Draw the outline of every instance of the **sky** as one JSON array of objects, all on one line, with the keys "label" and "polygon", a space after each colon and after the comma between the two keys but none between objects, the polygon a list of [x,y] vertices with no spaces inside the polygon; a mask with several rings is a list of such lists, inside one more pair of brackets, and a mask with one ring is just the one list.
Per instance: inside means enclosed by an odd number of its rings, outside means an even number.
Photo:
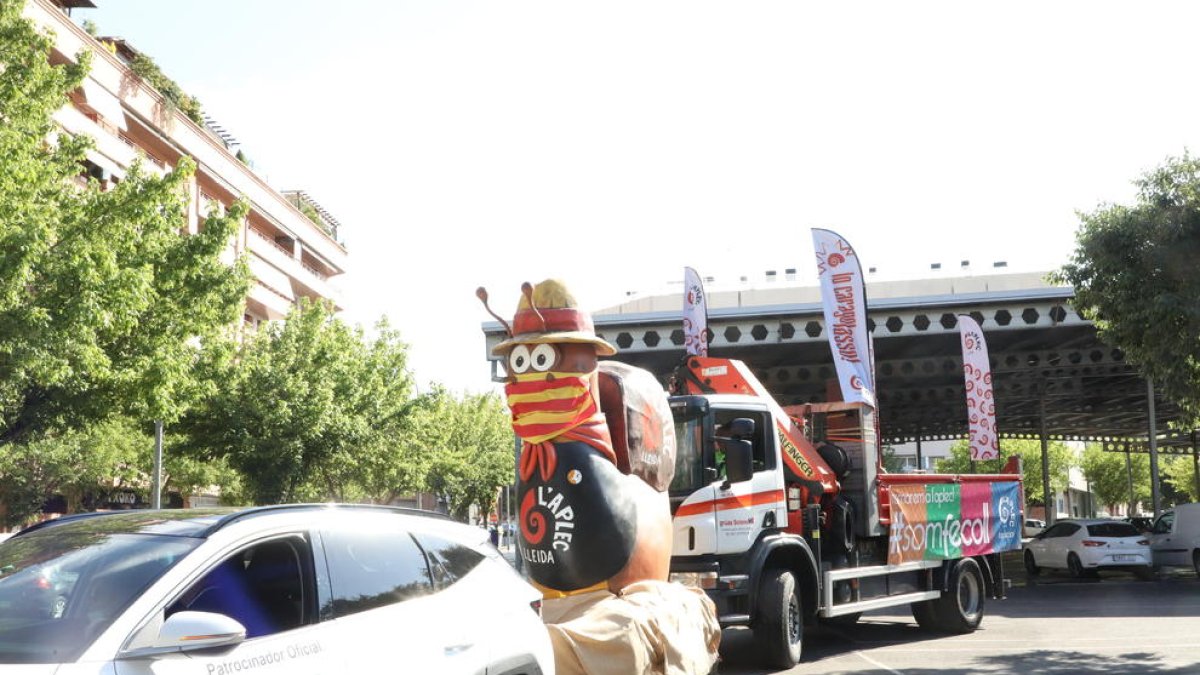
[{"label": "sky", "polygon": [[722,282],[795,267],[802,281],[817,283],[809,227],[830,228],[845,236],[880,279],[928,276],[930,262],[957,270],[962,259],[981,271],[1002,259],[1012,271],[1050,270],[1070,258],[1080,213],[1135,198],[1134,179],[1169,157],[1200,147],[1200,88],[1195,87],[1194,27],[1200,24],[1200,2],[769,2],[535,1],[95,0],[98,8],[74,13],[147,53],[239,141],[257,169],[276,189],[304,188],[341,222],[350,255],[349,271],[340,281],[350,322],[369,325],[385,315],[410,346],[410,363],[422,387],[437,382],[459,392],[491,389],[481,324],[491,320],[473,294],[485,285],[499,314],[511,318],[522,281],[563,278],[585,309],[598,310],[681,281],[684,265]]}]

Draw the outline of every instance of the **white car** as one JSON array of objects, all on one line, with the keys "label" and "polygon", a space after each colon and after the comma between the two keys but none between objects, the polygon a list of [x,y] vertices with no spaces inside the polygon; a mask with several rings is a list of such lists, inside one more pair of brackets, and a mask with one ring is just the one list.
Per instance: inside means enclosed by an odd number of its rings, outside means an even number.
[{"label": "white car", "polygon": [[554,672],[549,636],[540,618],[541,594],[519,577],[486,540],[486,532],[424,512],[368,506],[292,505],[249,509],[128,511],[67,517],[29,528],[0,544],[0,671],[13,675],[217,675],[286,673],[290,675],[391,672],[412,673],[485,673],[489,675],[545,675]]},{"label": "white car", "polygon": [[1045,521],[1038,519],[1026,518],[1023,523],[1023,536],[1026,538],[1031,538],[1041,533],[1045,528]]},{"label": "white car", "polygon": [[1077,578],[1101,569],[1125,569],[1133,572],[1143,579],[1152,577],[1151,555],[1148,540],[1130,524],[1122,521],[1099,519],[1065,520],[1056,523],[1027,542],[1023,555],[1025,568],[1030,575],[1037,575],[1042,568],[1062,568]]},{"label": "white car", "polygon": [[1200,503],[1179,504],[1172,510],[1163,513],[1153,524],[1147,536],[1150,541],[1155,566],[1164,567],[1192,567],[1200,577]]}]

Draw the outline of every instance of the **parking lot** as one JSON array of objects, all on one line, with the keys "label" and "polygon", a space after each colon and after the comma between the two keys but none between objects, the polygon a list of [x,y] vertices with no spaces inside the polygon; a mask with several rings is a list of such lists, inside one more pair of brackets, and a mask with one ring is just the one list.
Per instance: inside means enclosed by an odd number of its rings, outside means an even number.
[{"label": "parking lot", "polygon": [[944,675],[976,673],[1009,674],[1043,673],[1061,675],[1080,673],[1113,673],[1177,675],[1200,674],[1200,582],[1193,573],[1180,570],[1156,581],[1139,581],[1127,573],[1105,573],[1098,579],[1075,580],[1058,573],[1047,573],[1035,580],[1027,580],[1022,571],[1011,566],[1006,570],[1015,582],[1006,601],[989,601],[982,627],[974,634],[953,636],[935,635],[920,631],[907,610],[891,609],[865,615],[857,626],[846,628],[819,627],[807,629],[803,663],[788,671],[766,671],[753,665],[753,644],[745,630],[725,630],[720,675],[764,675],[777,672],[800,674]]}]

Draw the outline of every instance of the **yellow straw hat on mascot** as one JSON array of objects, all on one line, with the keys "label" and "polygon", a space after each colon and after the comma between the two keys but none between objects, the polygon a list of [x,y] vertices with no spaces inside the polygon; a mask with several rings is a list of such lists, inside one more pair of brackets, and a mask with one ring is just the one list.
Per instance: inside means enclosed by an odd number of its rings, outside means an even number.
[{"label": "yellow straw hat on mascot", "polygon": [[493,355],[504,355],[518,344],[565,343],[586,343],[594,345],[598,356],[613,356],[617,351],[615,347],[596,334],[590,314],[579,309],[575,299],[560,280],[549,279],[530,287],[527,282],[523,287],[523,291],[511,329],[512,337],[495,346],[492,351]]}]

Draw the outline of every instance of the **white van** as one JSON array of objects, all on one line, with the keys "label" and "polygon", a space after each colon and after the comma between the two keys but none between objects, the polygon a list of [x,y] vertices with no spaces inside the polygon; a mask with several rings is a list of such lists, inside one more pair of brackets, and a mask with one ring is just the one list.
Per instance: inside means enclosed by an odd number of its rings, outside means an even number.
[{"label": "white van", "polygon": [[1152,552],[1153,562],[1156,567],[1192,567],[1200,577],[1200,503],[1179,504],[1172,510],[1164,512],[1154,523],[1148,535]]}]

